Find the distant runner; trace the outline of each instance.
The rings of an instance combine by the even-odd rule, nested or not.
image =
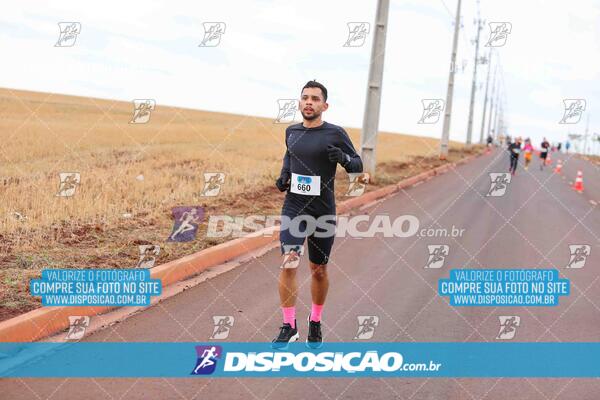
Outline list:
[[[510,165],[509,172],[513,175],[515,175],[519,157],[521,149],[521,137],[517,137],[513,143],[509,144],[508,149],[510,153]]]
[[[532,158],[532,154],[534,150],[532,145],[531,142],[530,138],[525,138],[525,143],[523,149],[525,162],[524,169],[527,171]]]
[[[296,264],[289,264],[290,259],[298,260],[307,234],[294,234],[292,229],[294,222],[284,227],[284,216],[293,220],[304,219],[299,230],[306,232],[307,226],[306,219],[316,219],[323,216],[332,216],[327,222],[335,224],[336,211],[334,189],[334,182],[337,164],[341,164],[348,173],[358,173],[363,171],[362,160],[356,152],[348,135],[342,127],[322,121],[321,113],[328,109],[327,90],[322,84],[315,81],[310,81],[303,87],[299,103],[304,122],[289,126],[286,130],[286,151],[281,172],[276,184],[280,191],[287,191],[282,209],[282,225],[280,234],[281,250],[284,259],[279,279],[279,292],[283,318],[283,324],[278,335],[273,341],[273,348],[286,348],[289,342],[297,341],[299,337],[296,321],[296,311],[295,307],[297,291],[296,274]],[[326,267],[334,240],[335,233],[317,227],[307,240],[312,281],[311,286],[312,304],[308,322],[307,346],[313,348],[322,347],[321,316],[329,285]],[[294,265],[290,269],[287,265]]]
[[[546,164],[546,160],[547,158],[550,145],[545,136],[541,144],[540,154],[541,162],[540,166],[540,170],[544,170],[543,169]]]

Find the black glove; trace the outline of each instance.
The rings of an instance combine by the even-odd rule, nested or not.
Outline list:
[[[348,156],[339,148],[332,145],[328,145],[327,148],[328,157],[330,162],[333,162],[342,164],[342,166],[346,164],[349,160],[349,156]]]
[[[282,192],[283,192],[289,189],[290,185],[289,180],[290,182],[290,177],[289,173],[283,173],[276,181],[276,185],[278,189]]]

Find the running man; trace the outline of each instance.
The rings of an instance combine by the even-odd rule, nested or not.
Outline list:
[[[312,305],[308,321],[307,347],[318,348],[322,346],[321,318],[329,284],[327,272],[327,265],[334,240],[335,234],[319,226],[312,233],[307,231],[306,219],[316,219],[323,216],[331,226],[335,227],[336,209],[334,191],[334,182],[337,164],[341,164],[348,173],[358,173],[363,171],[362,160],[356,152],[348,135],[343,128],[322,120],[322,113],[328,109],[327,90],[322,84],[316,81],[309,81],[302,89],[299,106],[304,122],[289,126],[285,133],[286,150],[280,175],[276,182],[278,189],[286,194],[282,209],[282,223],[280,235],[281,250],[284,262],[280,271],[279,282],[280,303],[283,315],[283,324],[278,335],[273,341],[272,347],[279,349],[287,347],[288,343],[298,340],[299,335],[296,323],[296,311],[295,306],[297,293],[296,268],[287,267],[290,256],[294,258],[302,254],[303,245],[307,235],[310,268],[312,277],[311,288]],[[300,219],[305,220],[299,224],[304,234],[297,234],[298,229],[289,229]],[[293,222],[285,227],[284,222],[288,217]]]
[[[547,158],[550,145],[545,136],[541,144],[540,154],[541,162],[540,166],[540,170],[544,170],[543,169],[546,164],[546,160]]]
[[[518,164],[519,155],[521,150],[521,137],[516,137],[515,142],[511,143],[508,147],[508,151],[510,152],[510,165],[509,172],[513,175],[515,175],[517,166]]]

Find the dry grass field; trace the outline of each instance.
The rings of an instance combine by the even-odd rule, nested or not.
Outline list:
[[[168,107],[157,104],[146,124],[131,124],[134,103],[4,89],[0,89],[0,259],[0,320],[39,306],[39,301],[28,294],[28,280],[38,276],[43,268],[135,268],[138,258],[138,244],[157,244],[161,246],[159,264],[208,247],[227,239],[208,239],[202,236],[203,225],[195,241],[183,243],[166,242],[173,225],[171,208],[175,206],[203,206],[206,214],[278,214],[283,197],[274,186],[284,152],[284,124],[276,124],[272,119]],[[437,159],[438,140],[383,132],[378,139],[378,177],[368,191],[444,163]],[[204,181],[203,172],[224,172],[226,177],[221,193],[215,197],[200,196]],[[81,179],[72,197],[58,197],[60,172],[79,172]],[[338,166],[336,190],[340,202],[348,180],[346,172]],[[460,158],[467,152],[458,143],[451,143],[450,161]],[[360,148],[359,129],[347,129],[356,147]]]

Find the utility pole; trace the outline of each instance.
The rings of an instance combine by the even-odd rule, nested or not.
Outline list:
[[[502,109],[499,99],[498,97],[496,105],[496,109],[494,119],[494,132],[493,137],[497,140],[499,133],[499,126],[501,117]]]
[[[488,61],[488,69],[486,81],[486,85],[484,101],[482,118],[481,123],[480,138],[479,142],[482,143],[484,142],[484,131],[485,125],[486,113],[488,98],[488,91],[489,87],[490,73],[492,66],[492,46],[489,50]]]
[[[478,15],[477,22],[477,31],[475,51],[474,64],[471,93],[469,113],[467,134],[466,143],[467,147],[471,145],[472,139],[473,116],[474,110],[474,104],[476,88],[476,82],[478,59],[478,55],[479,41],[481,28],[481,21]]]
[[[369,71],[368,83],[361,139],[361,157],[366,170],[372,179],[375,173],[376,157],[376,147],[380,109],[385,49],[386,32],[389,10],[389,0],[378,0]]]
[[[488,122],[487,136],[489,136],[491,132],[492,122],[492,116],[494,109],[494,105],[495,97],[494,99],[496,89],[497,69],[497,63],[494,72],[492,87],[492,92],[490,98],[490,108],[489,113],[490,111]]]
[[[440,144],[440,159],[446,159],[448,154],[449,132],[452,106],[454,82],[454,74],[458,41],[458,38],[460,26],[460,18],[461,0],[458,0],[455,21],[455,26],[451,59],[446,100],[446,105],[444,117],[442,137]]]

